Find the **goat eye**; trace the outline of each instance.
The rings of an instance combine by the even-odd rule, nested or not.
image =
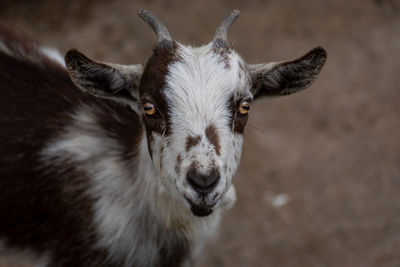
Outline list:
[[[155,113],[155,108],[153,104],[151,103],[147,103],[143,104],[143,106],[144,112],[148,115],[154,115]]]
[[[250,103],[246,101],[242,102],[239,108],[239,113],[243,115],[247,115],[249,111],[250,107]]]

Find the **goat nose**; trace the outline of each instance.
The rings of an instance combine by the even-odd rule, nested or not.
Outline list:
[[[187,179],[192,188],[197,192],[201,194],[209,194],[216,186],[220,178],[220,173],[216,170],[211,171],[209,174],[205,175],[199,174],[197,171],[193,170],[189,170],[188,174],[187,175]]]

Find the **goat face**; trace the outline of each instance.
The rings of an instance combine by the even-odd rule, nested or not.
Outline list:
[[[226,204],[234,200],[234,192],[231,186],[231,180],[239,162],[242,142],[242,135],[247,118],[247,112],[253,97],[250,91],[251,87],[248,73],[242,60],[233,50],[226,48],[216,48],[213,43],[196,49],[175,43],[161,45],[156,49],[143,74],[139,88],[141,101],[145,111],[144,120],[148,138],[150,152],[154,162],[160,170],[162,182],[171,191],[179,191],[178,195],[184,198],[195,215],[201,216],[208,215],[221,201]]]
[[[144,70],[140,65],[124,66],[94,62],[75,50],[70,50],[66,56],[66,62],[71,78],[80,89],[100,97],[113,99],[122,103],[128,104],[142,116],[147,138],[148,149],[155,167],[159,172],[163,188],[174,200],[183,204],[197,216],[207,216],[219,207],[230,205],[236,199],[231,181],[240,160],[243,133],[252,101],[262,96],[272,96],[287,95],[301,90],[310,85],[323,66],[327,53],[321,48],[315,48],[297,60],[286,62],[253,65],[245,64],[242,59],[226,42],[226,29],[238,14],[233,12],[221,25],[214,39],[210,44],[197,48],[185,46],[171,39],[164,25],[149,13],[139,14],[156,30],[159,42]]]

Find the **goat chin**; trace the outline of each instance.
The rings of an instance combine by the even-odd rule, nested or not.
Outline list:
[[[202,200],[195,202],[190,199],[191,198],[185,197],[190,206],[190,209],[193,214],[198,217],[205,217],[209,215],[213,212],[216,202],[214,203],[210,203],[203,198]]]

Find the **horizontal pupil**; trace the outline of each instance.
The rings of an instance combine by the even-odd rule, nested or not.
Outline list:
[[[145,112],[146,111],[151,110],[154,108],[152,107],[144,107]]]
[[[242,106],[242,109],[249,110],[250,107],[248,106]]]

